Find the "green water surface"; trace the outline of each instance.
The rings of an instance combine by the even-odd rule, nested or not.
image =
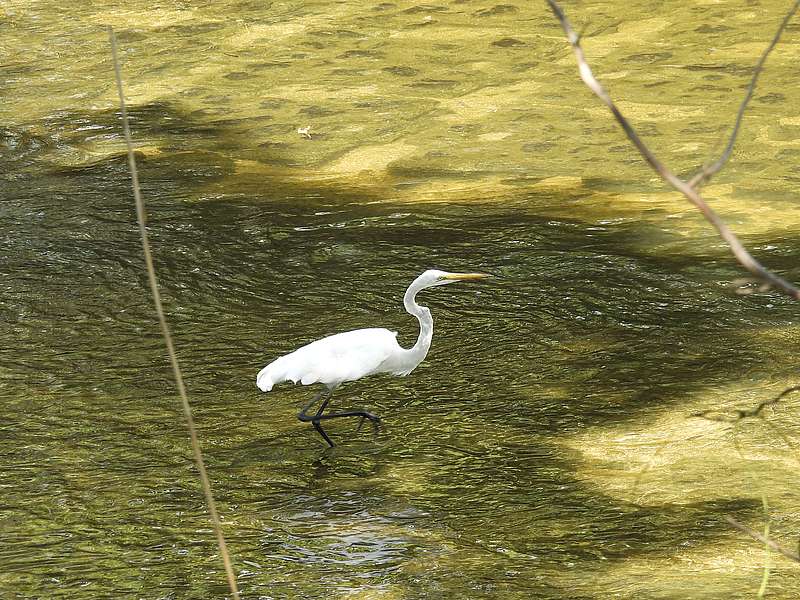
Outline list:
[[[701,218],[650,173],[599,103],[583,88],[563,36],[544,2],[251,2],[10,2],[0,5],[0,434],[0,598],[212,598],[229,596],[147,286],[128,178],[105,25],[117,30],[157,270],[243,598],[548,598],[755,598],[767,559],[771,562],[767,598],[796,598],[799,568],[726,524],[726,514],[760,531],[764,525],[762,497],[769,501],[772,536],[793,549],[800,534],[796,399],[791,396],[738,426],[690,417],[696,410],[749,408],[796,383],[797,304],[775,293],[734,294],[743,273]],[[754,65],[789,4],[775,1],[648,2],[566,4],[599,76],[660,157],[687,176],[718,152]],[[800,281],[800,110],[800,25],[792,24],[767,66],[730,165],[707,188],[707,197],[759,258],[792,281]],[[334,399],[336,409],[364,407],[384,417],[377,437],[350,422],[332,423],[333,451],[295,414],[315,390],[287,385],[261,395],[254,376],[266,362],[322,335],[369,325],[396,329],[406,347],[416,338],[416,322],[402,310],[402,293],[417,273],[429,268],[492,272],[494,280],[431,290],[420,295],[437,322],[431,355],[409,378],[375,377],[341,387]]]

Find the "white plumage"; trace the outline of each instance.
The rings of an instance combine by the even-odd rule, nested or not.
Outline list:
[[[362,410],[323,414],[333,390],[343,382],[352,381],[376,373],[388,373],[403,376],[414,370],[424,359],[430,347],[433,331],[433,320],[429,309],[416,303],[416,294],[423,289],[464,280],[480,279],[488,276],[480,273],[449,273],[437,270],[428,270],[414,280],[404,294],[404,306],[409,313],[417,318],[420,324],[420,332],[416,343],[412,348],[404,349],[396,341],[397,332],[382,328],[360,329],[332,335],[310,343],[269,363],[257,375],[257,386],[263,392],[269,392],[276,384],[286,381],[308,385],[322,382],[327,388],[328,396],[322,403],[316,414],[310,415],[305,413],[323,395],[323,391],[304,407],[298,417],[303,421],[310,421],[327,442],[333,447],[332,442],[320,425],[319,421],[339,417],[357,416],[370,419],[376,426],[379,421],[377,416]]]
[[[257,385],[262,392],[269,392],[275,384],[286,381],[308,385],[321,382],[331,389],[343,382],[356,380],[370,374],[382,372],[393,372],[390,366],[385,364],[392,354],[403,351],[396,340],[397,332],[382,328],[371,328],[349,331],[333,335],[317,340],[275,360],[260,371],[257,377]]]

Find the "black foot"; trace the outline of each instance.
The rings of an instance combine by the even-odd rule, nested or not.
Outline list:
[[[374,433],[377,434],[380,428],[381,418],[378,416],[373,414],[366,411],[363,411],[357,427],[357,432],[360,432],[365,420],[369,419],[373,428]]]
[[[381,420],[378,416],[364,410],[358,410],[327,414],[322,414],[331,397],[329,393],[315,414],[311,415],[305,413],[323,396],[324,392],[320,392],[304,407],[298,415],[299,420],[303,422],[311,422],[314,427],[328,444],[331,447],[336,446],[321,426],[320,421],[337,418],[350,417],[361,417],[357,430],[360,431],[365,419],[369,419],[372,425],[375,434],[378,433]]]

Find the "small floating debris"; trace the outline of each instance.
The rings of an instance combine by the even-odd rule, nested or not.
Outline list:
[[[262,565],[254,561],[242,560],[241,562],[249,566],[251,566],[257,568],[262,568]]]
[[[311,126],[306,126],[304,127],[300,127],[297,129],[297,133],[302,136],[308,139],[312,139],[311,130]]]

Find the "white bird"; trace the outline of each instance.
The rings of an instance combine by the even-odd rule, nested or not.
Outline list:
[[[308,385],[320,382],[327,387],[316,395],[297,415],[302,422],[310,422],[330,446],[334,445],[319,423],[323,420],[345,417],[361,417],[361,423],[368,418],[376,429],[381,418],[362,409],[335,413],[323,414],[334,390],[342,383],[378,373],[389,373],[400,376],[406,376],[424,360],[430,348],[433,332],[433,320],[429,309],[416,303],[415,298],[418,292],[426,288],[461,281],[482,279],[490,276],[482,273],[450,273],[438,270],[427,270],[413,281],[404,295],[404,305],[407,312],[416,317],[421,325],[419,335],[414,347],[407,349],[402,348],[396,340],[397,332],[382,328],[358,329],[329,336],[310,343],[269,363],[257,374],[257,386],[263,392],[268,392],[278,383],[286,381]],[[306,413],[323,395],[327,396],[314,415]]]

